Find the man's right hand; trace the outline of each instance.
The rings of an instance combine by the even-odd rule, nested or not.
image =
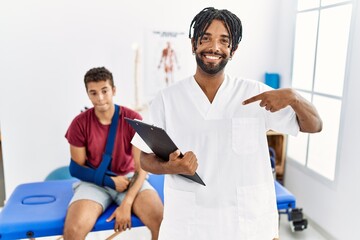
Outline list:
[[[118,176],[114,177],[111,177],[111,178],[114,182],[116,189],[116,191],[121,192],[125,192],[123,191],[127,190],[128,186],[130,182],[128,178],[124,176]]]
[[[177,174],[194,175],[198,166],[198,164],[196,156],[193,152],[190,151],[185,153],[181,158],[180,156],[181,154],[179,150],[177,150],[172,153],[169,156],[168,166],[171,172],[172,170],[173,174]]]

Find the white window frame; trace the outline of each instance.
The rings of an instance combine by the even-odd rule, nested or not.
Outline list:
[[[312,81],[312,87],[311,91],[306,90],[298,88],[295,88],[300,94],[303,93],[311,94],[311,101],[313,101],[313,96],[316,95],[340,100],[342,105],[340,111],[340,119],[336,155],[334,176],[333,180],[330,179],[322,175],[316,171],[309,168],[308,165],[309,138],[309,134],[307,137],[306,158],[304,165],[288,156],[289,164],[295,167],[299,170],[317,180],[331,187],[335,187],[337,182],[338,174],[339,160],[340,152],[342,141],[343,123],[342,119],[344,108],[344,103],[343,96],[346,96],[347,91],[348,79],[348,64],[350,57],[351,53],[352,39],[352,35],[354,23],[354,11],[356,2],[351,0],[325,6],[321,6],[321,0],[319,6],[315,8],[301,10],[296,12],[296,14],[305,12],[310,11],[319,11],[319,15],[318,17],[317,24],[316,43],[314,55],[315,60],[314,65]],[[318,46],[319,28],[321,10],[345,5],[350,3],[352,6],[351,16],[349,30],[349,35],[347,47],[347,54],[345,62],[346,63],[344,75],[343,87],[343,91],[341,96],[330,95],[317,92],[314,91],[314,87],[316,64],[316,59]],[[294,67],[295,38],[294,35],[294,46],[292,66],[292,71],[291,75],[293,75]],[[327,121],[324,118],[323,121]],[[295,30],[294,33],[295,36]]]

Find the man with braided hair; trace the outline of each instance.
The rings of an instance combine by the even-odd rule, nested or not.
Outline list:
[[[270,165],[266,133],[270,129],[288,134],[296,135],[298,131],[315,133],[322,130],[322,122],[314,106],[292,89],[272,89],[261,82],[239,78],[232,78],[224,73],[225,66],[234,55],[242,38],[242,25],[240,19],[228,10],[220,10],[213,8],[205,8],[195,16],[190,25],[190,35],[192,48],[197,64],[195,75],[176,83],[160,92],[152,102],[149,116],[151,123],[165,129],[180,149],[169,155],[169,161],[163,161],[152,153],[146,153],[139,138],[133,138],[132,143],[142,149],[141,164],[144,170],[159,174],[166,174],[164,189],[165,198],[164,215],[160,230],[160,239],[170,240],[231,240],[246,239],[269,240],[278,238],[278,217],[273,177]],[[207,186],[199,185],[177,174],[193,175],[196,170]]]

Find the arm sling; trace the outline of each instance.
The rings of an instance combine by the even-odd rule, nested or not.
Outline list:
[[[115,105],[115,112],[113,116],[108,135],[105,150],[102,157],[102,160],[98,168],[95,168],[88,163],[86,164],[90,167],[81,166],[72,159],[69,166],[69,170],[72,176],[84,181],[91,182],[99,186],[107,186],[113,189],[116,189],[114,182],[111,178],[111,176],[117,176],[115,173],[111,172],[111,165],[112,155],[116,134],[118,125],[118,121],[120,116],[120,107],[117,105]]]

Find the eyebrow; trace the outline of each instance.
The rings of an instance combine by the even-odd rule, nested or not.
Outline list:
[[[230,40],[230,36],[228,35],[223,34],[221,35],[220,36],[220,37],[225,38],[229,38]],[[202,35],[211,36],[212,36],[212,34],[207,32],[206,32]]]
[[[100,91],[110,89],[108,88],[110,87],[106,86],[102,88],[101,87]],[[91,89],[87,92],[94,93],[98,92],[97,91],[93,89]]]

